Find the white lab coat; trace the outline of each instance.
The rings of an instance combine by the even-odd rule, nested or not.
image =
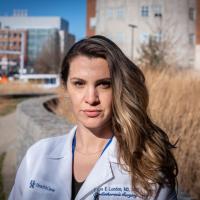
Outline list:
[[[66,135],[41,140],[32,146],[27,152],[19,168],[16,176],[15,183],[9,196],[9,200],[71,200],[72,161],[72,142],[76,127],[75,127]],[[97,199],[102,200],[118,200],[139,199],[131,190],[131,180],[129,174],[123,170],[117,162],[116,148],[117,144],[116,138],[114,137],[111,143],[102,155],[97,161],[95,165],[80,189],[75,199],[78,200],[93,200]],[[162,188],[159,193],[158,197],[152,197],[152,199],[163,200],[176,200],[176,194],[168,188]]]

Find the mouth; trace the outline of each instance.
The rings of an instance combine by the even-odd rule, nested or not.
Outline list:
[[[100,115],[101,111],[102,110],[83,110],[84,114],[88,117],[94,118]]]

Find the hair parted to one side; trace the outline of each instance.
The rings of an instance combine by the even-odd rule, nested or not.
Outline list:
[[[170,143],[167,134],[152,122],[147,111],[149,100],[149,95],[145,83],[145,79],[143,74],[139,68],[125,56],[118,46],[110,40],[103,36],[96,35],[79,41],[80,42],[75,43],[64,58],[61,70],[61,79],[66,87],[69,72],[70,62],[79,55],[83,55],[92,58],[96,58],[100,57],[106,59],[108,63],[111,76],[113,98],[112,107],[113,114],[112,119],[112,128],[119,144],[118,153],[118,159],[120,163],[122,159],[126,164],[125,170],[129,171],[131,178],[133,191],[139,196],[145,199],[149,199],[153,195],[155,195],[155,186],[167,185],[173,188],[176,186],[176,177],[178,173],[178,169],[176,161],[171,151],[175,146]]]

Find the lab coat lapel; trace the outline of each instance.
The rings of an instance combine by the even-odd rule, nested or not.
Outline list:
[[[90,173],[83,184],[78,193],[75,199],[78,200],[83,200],[87,198],[88,196],[97,191],[96,189],[102,186],[106,183],[114,179],[114,173],[112,169],[111,161],[114,155],[114,160],[116,161],[115,155],[116,139],[114,136],[113,140],[106,150],[101,156],[98,160]]]
[[[57,177],[59,177],[59,181],[62,188],[61,189],[60,187],[61,191],[65,191],[66,200],[67,199],[71,199],[71,191],[72,173],[72,141],[75,133],[76,127],[74,127],[66,136],[66,140],[63,140],[63,144],[58,144],[54,150],[48,155],[48,159],[53,160],[55,161],[58,166],[58,171],[54,173],[57,173]]]

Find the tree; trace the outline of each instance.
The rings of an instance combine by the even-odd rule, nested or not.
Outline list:
[[[62,54],[61,56],[60,41],[60,40],[58,32],[56,31],[54,35],[47,40],[44,44],[41,52],[36,61],[35,66],[35,71],[38,73],[45,73],[49,74],[54,73],[58,73],[59,71]]]
[[[147,44],[142,44],[140,48],[140,56],[138,60],[142,65],[146,66],[150,66],[154,68],[163,67],[168,65],[167,59],[168,53],[167,43],[158,41],[152,36],[151,35]]]
[[[186,55],[182,52],[180,50],[186,48],[187,46],[186,41],[182,38],[181,34],[174,34],[178,26],[175,22],[170,21],[170,19],[166,19],[163,23],[162,17],[160,17],[157,24],[148,24],[151,33],[148,39],[149,40],[144,43],[143,42],[138,50],[139,55],[138,60],[138,61],[140,65],[146,66],[154,68],[160,68],[172,66],[180,66],[180,64],[184,59],[188,55]],[[177,46],[179,47],[180,51],[177,51]]]

